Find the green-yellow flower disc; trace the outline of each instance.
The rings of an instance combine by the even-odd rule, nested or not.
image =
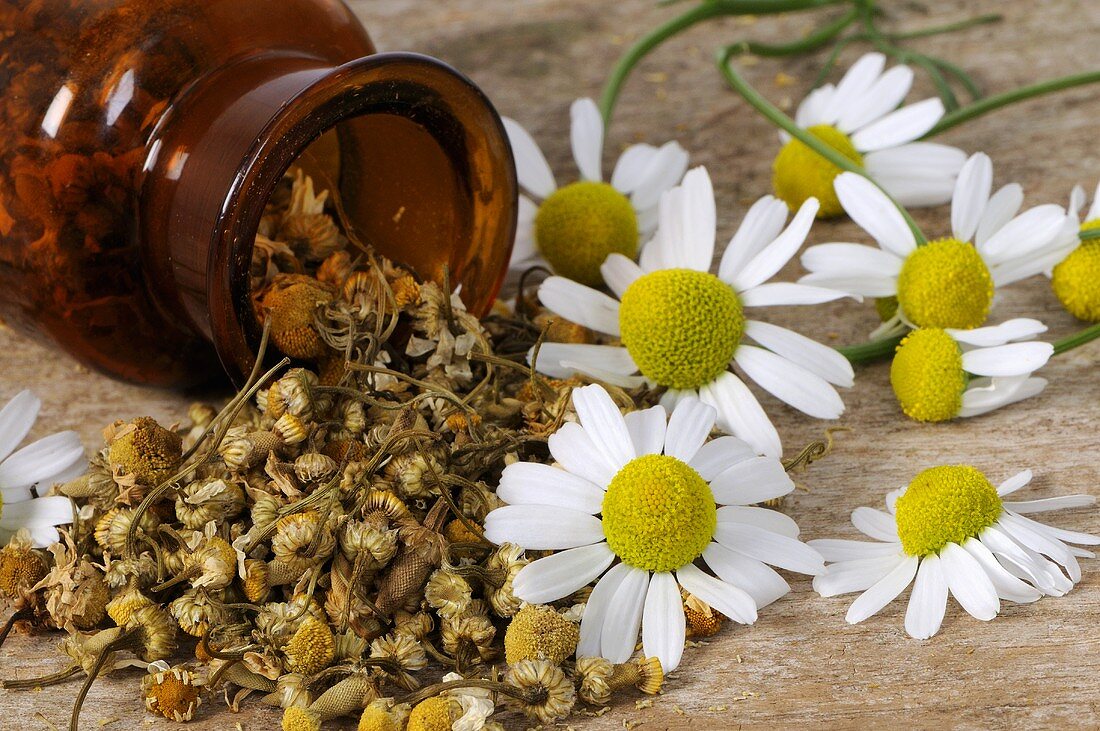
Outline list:
[[[801,142],[791,138],[778,154],[773,164],[773,184],[776,196],[785,202],[792,211],[797,211],[804,202],[811,197],[817,198],[820,204],[817,218],[824,219],[842,215],[843,209],[833,187],[834,180],[843,171]],[[863,159],[848,136],[831,125],[817,125],[807,128],[807,131],[857,165],[862,166]]]
[[[712,274],[688,269],[670,269],[657,271],[638,277],[622,295],[619,320],[622,341],[642,374],[663,386],[678,389],[698,388],[712,381],[727,368],[742,338],[745,322],[742,306],[734,290]]]
[[[612,479],[602,503],[602,525],[609,547],[626,564],[642,570],[665,572],[681,568],[701,555],[713,536],[716,526],[716,506],[709,485],[693,468],[677,458],[664,455],[647,455],[630,460]]]
[[[538,250],[557,274],[590,286],[602,285],[600,267],[609,254],[618,253],[633,259],[636,254],[639,234],[637,216],[629,199],[610,185],[602,182],[580,181],[558,189],[541,204],[535,218],[535,237]]]
[[[994,524],[1002,512],[1002,502],[995,488],[980,471],[971,466],[951,465],[930,468],[919,473],[896,503],[896,522],[903,549],[909,555],[921,557],[939,553],[948,543],[960,544],[969,538],[977,536],[986,528]]]
[[[972,329],[983,325],[989,313],[994,293],[993,280],[986,265],[973,245],[953,238],[942,238],[916,248],[905,260],[898,278],[898,302],[906,318],[918,327]]]
[[[1054,268],[1052,276],[1052,285],[1054,293],[1067,311],[1079,319],[1089,322],[1100,322],[1100,239],[1085,240],[1064,260]],[[1100,229],[1100,219],[1085,222],[1081,227],[1081,231],[1086,231]]]
[[[962,396],[970,379],[962,367],[962,352],[955,340],[942,329],[920,329],[910,333],[900,343],[895,353],[890,372],[891,383],[899,404],[906,415],[918,421],[935,422],[950,420],[958,414],[962,406]]]

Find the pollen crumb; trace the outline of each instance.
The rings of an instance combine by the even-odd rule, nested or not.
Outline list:
[[[713,705],[708,707],[708,711],[713,712],[724,712],[728,710],[728,706],[724,705]]]
[[[677,704],[673,704],[672,708],[675,713],[681,716],[687,715],[683,708]]]
[[[791,86],[796,82],[796,78],[783,72],[780,72],[775,75],[774,81],[774,85],[781,88]]]
[[[406,206],[401,206],[392,217],[392,222],[396,223],[400,222],[406,210]]]
[[[667,81],[669,75],[665,72],[655,72],[653,73],[642,74],[645,81],[652,83],[663,83]]]
[[[654,703],[652,699],[644,699],[635,701],[635,706],[638,710],[651,708]]]

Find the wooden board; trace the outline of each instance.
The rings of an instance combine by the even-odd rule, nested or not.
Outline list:
[[[993,623],[975,621],[951,603],[941,633],[930,641],[910,640],[903,631],[903,602],[860,625],[851,628],[842,620],[851,598],[818,599],[805,578],[793,578],[794,593],[763,611],[756,626],[729,628],[706,646],[689,650],[681,667],[649,708],[637,708],[629,697],[603,717],[570,719],[576,729],[694,729],[816,726],[879,727],[901,723],[917,728],[1097,727],[1100,723],[1098,612],[1100,608],[1100,562],[1084,561],[1084,579],[1068,597],[1008,608]],[[884,364],[862,369],[847,400],[834,454],[799,477],[802,488],[786,506],[808,537],[855,536],[847,515],[858,505],[878,505],[883,495],[927,465],[970,462],[997,480],[1028,466],[1036,471],[1033,496],[1098,491],[1096,425],[1100,419],[1099,342],[1052,362],[1043,372],[1052,382],[1043,396],[989,416],[936,427],[905,421],[892,400]],[[577,95],[598,95],[604,75],[626,43],[683,7],[657,9],[650,0],[603,2],[587,0],[359,0],[355,5],[383,49],[429,52],[454,64],[481,84],[502,112],[516,117],[533,131],[563,183],[574,174],[568,151],[568,105]],[[667,44],[648,60],[627,86],[609,138],[606,165],[626,142],[678,139],[712,172],[719,199],[720,240],[727,240],[752,200],[769,191],[770,161],[777,148],[775,133],[724,87],[711,62],[714,47],[744,38],[777,41],[799,38],[836,11],[772,19],[715,21]],[[964,2],[883,2],[891,27],[906,31],[993,11],[1005,14],[1004,23],[922,41],[921,47],[967,67],[991,91],[1100,66],[1100,7],[1085,0],[1038,4],[1023,0]],[[996,181],[1023,183],[1029,203],[1066,202],[1072,184],[1096,184],[1098,92],[1094,87],[1024,104],[954,130],[945,141],[993,156]],[[90,448],[99,445],[99,430],[112,420],[146,414],[168,422],[182,417],[192,397],[119,384],[78,368],[63,355],[8,333],[0,333],[0,399],[28,386],[44,398],[44,410],[33,435],[74,427]],[[131,729],[174,725],[143,713],[134,672],[97,682],[85,707],[85,728]],[[874,326],[874,313],[851,303],[768,313],[771,320],[832,343],[857,342]],[[0,692],[0,729],[64,728],[76,687],[71,684],[36,692]],[[749,79],[777,103],[797,104],[824,58],[820,56],[742,65]],[[1060,310],[1042,278],[1011,287],[996,301],[994,317],[1039,316],[1058,337],[1080,326]],[[25,678],[59,667],[53,637],[15,637],[0,651],[0,675]],[[202,707],[194,729],[278,729],[278,713],[252,705],[235,717],[212,701]],[[828,427],[764,398],[790,453]],[[811,241],[868,240],[849,223],[816,225]],[[1100,533],[1100,513],[1084,510],[1053,517],[1066,527]],[[918,212],[917,220],[932,237],[948,233],[947,208]],[[783,274],[792,279],[800,273],[793,265]],[[931,93],[923,77],[918,91]]]

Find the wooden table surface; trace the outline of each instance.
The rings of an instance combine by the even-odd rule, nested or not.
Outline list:
[[[706,646],[690,649],[663,693],[646,708],[625,697],[608,715],[570,719],[576,729],[699,729],[748,727],[881,727],[899,722],[915,728],[1100,727],[1098,612],[1100,608],[1100,562],[1083,561],[1083,580],[1067,597],[1007,608],[994,622],[980,623],[951,602],[940,634],[926,642],[904,634],[902,601],[855,627],[842,619],[852,597],[818,598],[804,577],[793,578],[793,593],[762,612],[755,627],[730,626]],[[848,409],[833,454],[804,473],[786,510],[802,525],[804,537],[855,537],[847,516],[858,505],[879,505],[883,495],[929,465],[965,462],[981,468],[995,482],[1025,467],[1036,471],[1031,496],[1099,492],[1096,426],[1100,421],[1099,342],[1056,359],[1042,373],[1052,381],[1043,396],[988,416],[944,425],[920,425],[902,417],[890,392],[886,364],[863,368],[845,399]],[[625,44],[677,11],[646,0],[446,0],[358,0],[354,4],[383,50],[414,50],[438,56],[474,77],[503,113],[516,117],[534,133],[556,171],[572,171],[568,145],[568,104],[579,95],[597,96],[605,74]],[[661,143],[674,136],[712,173],[719,201],[719,239],[725,242],[751,202],[768,191],[776,134],[725,88],[711,62],[713,48],[744,38],[778,41],[799,38],[836,11],[771,19],[727,19],[701,26],[653,54],[626,87],[609,139],[607,166],[622,145],[639,140]],[[909,30],[989,12],[1004,13],[1003,23],[921,41],[921,48],[961,63],[991,92],[1100,65],[1100,6],[1087,0],[981,2],[882,2],[891,27]],[[1022,182],[1029,203],[1065,202],[1074,183],[1093,188],[1100,173],[1096,136],[1100,91],[1088,88],[1025,103],[956,129],[944,139],[969,151],[985,150],[994,160],[996,182]],[[194,395],[131,387],[88,372],[56,351],[0,330],[0,399],[30,386],[45,402],[34,436],[72,427],[95,449],[102,426],[116,419],[148,414],[167,423],[181,419]],[[136,671],[97,681],[84,708],[85,728],[130,729],[174,725],[143,713]],[[773,321],[836,344],[860,340],[876,322],[873,310],[850,303],[776,311]],[[76,687],[72,683],[36,692],[0,692],[0,729],[64,728]],[[1059,337],[1081,326],[1060,310],[1045,279],[1037,278],[999,293],[993,317],[1037,316]],[[774,101],[796,105],[825,57],[742,63],[747,77]],[[16,637],[0,650],[2,676],[27,677],[57,669],[56,637]],[[208,698],[191,729],[277,729],[278,712],[251,704],[238,716]],[[828,427],[764,398],[790,453]],[[816,225],[810,241],[868,240],[848,222]],[[1052,516],[1066,528],[1100,532],[1100,511],[1081,510]],[[932,237],[948,233],[950,212],[945,208],[916,212],[917,221]],[[931,93],[927,80],[918,74],[920,93]],[[862,51],[852,48],[843,56],[846,65]],[[794,264],[783,274],[794,279],[800,273]]]

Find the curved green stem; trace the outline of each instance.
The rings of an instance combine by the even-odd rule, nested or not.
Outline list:
[[[799,40],[788,44],[767,44],[747,40],[732,44],[727,47],[732,53],[748,53],[764,57],[780,57],[817,50],[833,39],[847,28],[859,17],[858,9],[852,9],[833,22],[828,24]]]
[[[732,55],[736,54],[736,47],[728,47],[718,53],[718,67],[730,86],[767,119],[834,165],[843,170],[855,173],[872,181],[895,206],[909,227],[919,245],[923,245],[927,240],[909,213],[872,179],[861,166],[857,165],[830,146],[797,125],[792,119],[766,99],[758,92],[734,70],[729,62]]]
[[[978,26],[1003,21],[1003,16],[999,14],[984,14],[965,20],[943,25],[930,27],[907,32],[883,34],[891,41],[898,41],[911,40],[943,34],[956,32]]]
[[[1054,343],[1054,356],[1071,350],[1079,346],[1100,338],[1100,322],[1059,340]]]
[[[1038,97],[1047,94],[1089,84],[1100,82],[1100,69],[1052,79],[982,98],[945,115],[922,139],[931,138],[958,125],[1014,103]]]
[[[616,102],[623,85],[634,68],[646,55],[672,37],[699,23],[712,18],[729,15],[773,14],[812,9],[838,4],[849,0],[707,0],[654,29],[630,46],[617,62],[609,75],[600,99],[600,109],[606,126],[610,123]]]
[[[887,358],[893,355],[903,336],[896,336],[888,338],[880,339],[856,345],[835,348],[853,364],[863,364]]]

